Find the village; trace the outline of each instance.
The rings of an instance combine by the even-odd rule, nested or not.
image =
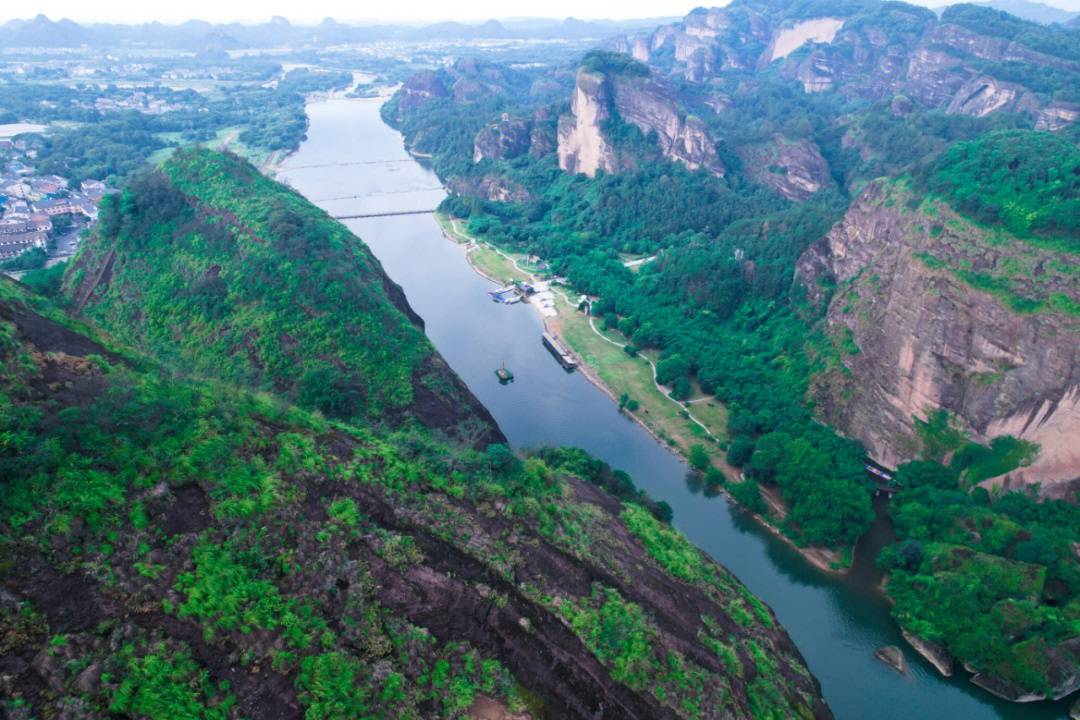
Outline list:
[[[55,175],[37,175],[32,163],[37,152],[27,140],[0,139],[0,269],[10,272],[27,270],[61,261],[74,254],[78,246],[78,232],[97,220],[99,202],[108,191],[103,181],[84,180],[76,187],[71,186],[68,179]],[[37,256],[31,261],[30,253]]]

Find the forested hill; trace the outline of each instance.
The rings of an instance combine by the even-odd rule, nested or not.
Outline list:
[[[503,438],[487,412],[437,354],[399,287],[387,278],[375,256],[344,227],[286,187],[266,178],[236,156],[204,150],[179,151],[156,172],[146,175],[103,203],[101,223],[70,266],[66,280],[78,309],[122,341],[198,374],[273,393],[338,420],[399,423],[413,417],[423,425],[470,437],[478,447]]]
[[[0,282],[0,663],[6,715],[20,717],[342,720],[349,718],[572,718],[831,717],[815,680],[770,610],[667,524],[671,510],[636,491],[627,476],[577,450],[547,449],[517,456],[497,440],[491,420],[469,401],[455,376],[430,371],[438,357],[411,320],[395,306],[380,268],[360,242],[288,190],[268,183],[234,157],[189,152],[120,194],[71,273],[71,312],[10,280]],[[450,425],[421,426],[417,384],[459,403]],[[333,405],[334,389],[346,396],[356,386],[355,405]]]

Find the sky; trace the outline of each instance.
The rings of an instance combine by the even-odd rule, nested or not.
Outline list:
[[[156,20],[170,25],[194,18],[214,22],[264,22],[278,14],[297,24],[313,24],[327,17],[349,23],[386,21],[428,23],[451,19],[465,22],[518,17],[537,17],[593,19],[603,18],[622,19],[680,16],[699,5],[713,6],[727,3],[698,0],[546,0],[540,4],[532,0],[469,0],[453,2],[434,2],[427,0],[309,0],[299,3],[293,0],[190,0],[183,2],[148,2],[144,0],[36,0],[31,3],[18,3],[13,0],[5,0],[0,15],[0,23],[15,17],[27,18],[40,12],[54,20],[66,17],[81,23],[100,22],[135,23]],[[1047,4],[1070,10],[1080,10],[1080,0],[1042,0]],[[949,0],[912,0],[918,4],[932,7],[948,4]]]

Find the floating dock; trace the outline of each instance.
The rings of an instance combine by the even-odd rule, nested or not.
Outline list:
[[[567,370],[571,370],[575,368],[577,364],[576,360],[568,350],[562,346],[557,339],[548,332],[544,332],[542,336],[542,342],[558,361],[563,368]]]
[[[507,304],[512,304],[520,301],[520,297],[516,294],[517,288],[513,285],[510,285],[496,290],[488,291],[486,294],[495,302]]]

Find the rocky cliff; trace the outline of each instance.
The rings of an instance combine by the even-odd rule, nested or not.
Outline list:
[[[754,180],[766,185],[783,197],[793,200],[804,200],[824,187],[835,187],[828,164],[814,144],[806,140],[795,140],[776,135],[772,143],[741,148],[738,154],[745,160],[747,172]]]
[[[438,74],[428,71],[423,71],[410,76],[402,85],[399,91],[399,110],[405,110],[421,106],[433,100],[447,97],[449,94]]]
[[[1001,81],[991,77],[979,76],[965,83],[959,87],[946,107],[946,114],[957,113],[982,117],[998,111],[1029,115],[1029,117],[1041,117],[1041,102],[1026,88],[1021,85]],[[1059,115],[1057,119],[1062,121],[1065,116]]]
[[[521,184],[510,178],[497,174],[486,174],[478,176],[471,175],[453,178],[450,183],[451,187],[456,194],[476,196],[491,201],[519,203],[531,200],[532,196]]]
[[[613,172],[618,169],[618,160],[614,150],[601,131],[601,124],[611,118],[611,99],[609,85],[605,76],[598,73],[580,72],[571,98],[571,114],[560,118],[558,127],[557,150],[560,168],[571,173],[582,173],[592,178],[598,169],[608,172]]]
[[[507,116],[484,127],[476,136],[474,140],[474,154],[473,161],[477,163],[484,159],[499,160],[516,157],[530,148],[532,124],[527,118],[511,118]]]
[[[604,123],[613,118],[632,124],[647,136],[654,133],[661,153],[670,160],[681,162],[691,169],[704,168],[715,175],[723,176],[724,168],[718,157],[714,141],[704,123],[698,118],[687,114],[680,106],[672,92],[650,77],[641,74],[603,73],[583,71],[579,75],[573,94],[570,115],[560,119],[558,150],[560,167],[568,172],[585,174],[591,177],[599,169],[610,172],[620,167],[619,153],[602,131]]]
[[[998,112],[1021,113],[1040,123],[1040,129],[1058,129],[1077,120],[1073,113],[1056,108],[1043,117],[1042,107],[1058,99],[1036,78],[1028,88],[1022,82],[1001,80],[1033,73],[1056,73],[1056,82],[1077,81],[1080,65],[1064,41],[1040,42],[1022,28],[994,29],[994,17],[972,20],[957,13],[946,13],[940,19],[926,10],[909,5],[869,3],[845,17],[808,17],[746,1],[719,8],[694,10],[680,22],[658,28],[651,36],[623,38],[609,46],[708,88],[730,70],[763,69],[782,61],[782,75],[799,81],[806,92],[838,91],[853,100],[882,99],[901,93],[925,107],[978,116]],[[968,25],[988,28],[979,33]]]
[[[1080,325],[1080,318],[1066,310],[1080,299],[1075,279],[1076,257],[1024,244],[1003,232],[977,228],[940,203],[927,200],[915,211],[904,207],[910,196],[893,184],[872,183],[853,204],[841,222],[802,256],[796,273],[819,302],[828,295],[819,281],[834,279],[837,289],[826,311],[828,330],[835,339],[849,338],[854,346],[841,357],[844,370],[827,373],[818,387],[819,407],[828,420],[864,442],[873,457],[889,467],[918,457],[921,448],[914,421],[926,419],[931,410],[944,409],[972,440],[985,443],[999,435],[1013,435],[1041,446],[1034,463],[992,481],[1009,487],[1041,482],[1043,495],[1065,497],[1080,486]]]
[[[1054,132],[1064,128],[1080,119],[1080,105],[1073,103],[1055,102],[1048,105],[1040,112],[1035,125],[1035,129]]]

